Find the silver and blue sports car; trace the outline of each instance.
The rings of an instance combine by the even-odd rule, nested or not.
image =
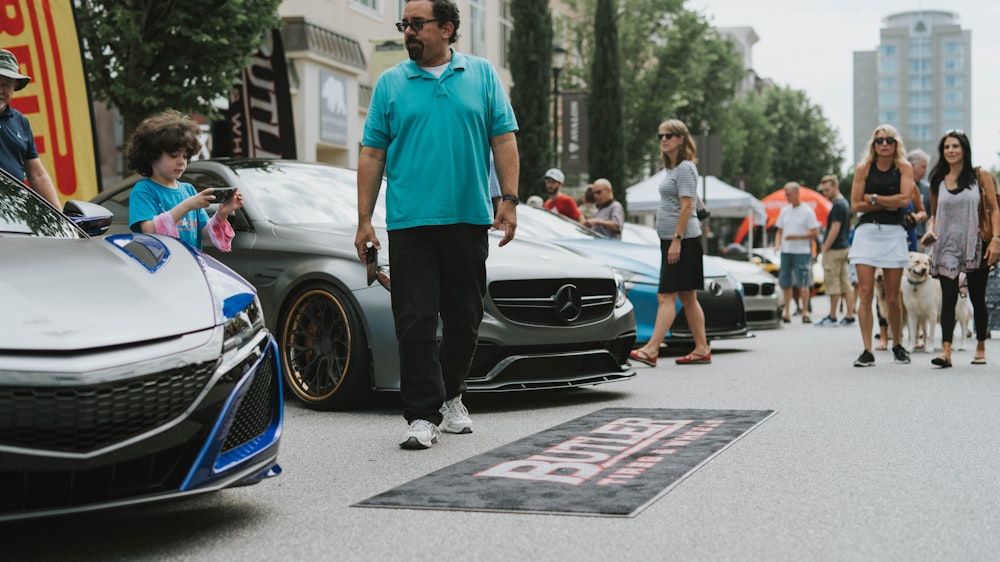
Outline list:
[[[6,173],[0,173],[0,521],[106,508],[177,497],[251,483],[281,472],[276,463],[282,424],[282,390],[276,343],[266,328],[254,287],[216,260],[169,237],[127,234],[93,238],[111,225],[111,213],[95,204],[70,201],[65,208],[72,221]]]

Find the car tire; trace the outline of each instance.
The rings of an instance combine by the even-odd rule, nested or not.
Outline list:
[[[372,388],[366,338],[359,310],[341,289],[328,285],[308,287],[298,291],[288,301],[281,316],[279,340],[284,378],[289,388],[298,400],[311,409],[328,410],[356,408],[364,403],[372,394]]]

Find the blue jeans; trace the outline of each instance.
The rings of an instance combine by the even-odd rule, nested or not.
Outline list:
[[[810,254],[793,254],[781,253],[780,258],[779,285],[782,289],[793,287],[799,287],[803,288],[810,287],[811,283],[811,270],[810,272],[812,258]]]
[[[483,317],[483,299],[486,289],[486,259],[488,255],[487,225],[458,224],[420,227],[388,231],[391,286],[391,300],[400,359],[400,389],[404,417],[408,423],[420,418],[440,425],[442,416],[439,410],[443,402],[465,391],[467,377],[477,345],[478,330]],[[437,330],[440,319],[442,330],[441,342],[437,342]]]

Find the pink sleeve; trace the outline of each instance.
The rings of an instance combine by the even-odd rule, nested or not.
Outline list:
[[[168,212],[165,212],[157,215],[153,218],[154,231],[159,234],[168,235],[177,238],[180,236],[175,222]]]
[[[216,213],[209,221],[206,227],[209,236],[215,248],[221,251],[226,252],[231,251],[231,242],[235,235],[233,228],[227,221],[221,221]]]

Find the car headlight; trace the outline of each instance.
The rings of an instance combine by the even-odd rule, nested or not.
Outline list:
[[[627,295],[625,286],[626,284],[624,277],[616,271],[613,271],[616,285],[616,294],[615,307],[618,308],[623,307],[627,300]]]
[[[242,346],[246,342],[251,341],[264,326],[259,299],[255,295],[251,302],[227,320],[224,326],[224,337],[223,352]]]

